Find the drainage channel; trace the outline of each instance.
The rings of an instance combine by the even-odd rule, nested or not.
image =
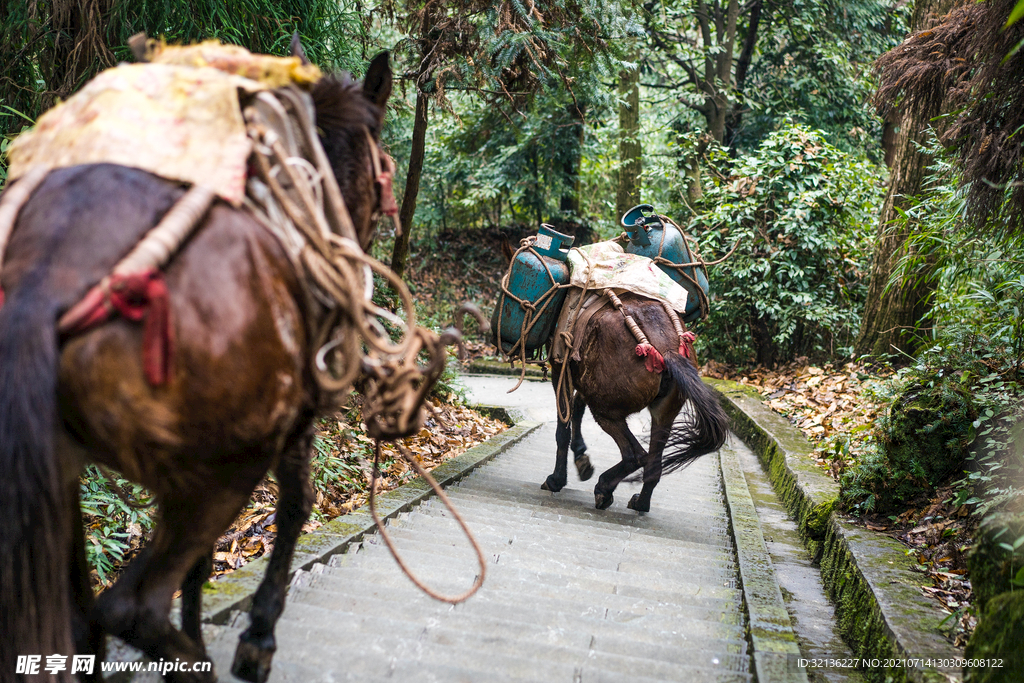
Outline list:
[[[802,657],[809,660],[850,660],[855,656],[836,631],[833,605],[824,593],[819,571],[802,544],[797,527],[778,498],[756,455],[735,436],[731,436],[729,446],[735,453],[754,504],[774,570],[799,644]],[[814,683],[860,683],[866,679],[857,670],[832,668],[807,668],[808,680]]]

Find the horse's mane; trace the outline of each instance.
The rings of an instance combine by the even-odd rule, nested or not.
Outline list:
[[[355,132],[366,126],[374,136],[378,135],[383,112],[362,94],[361,84],[353,80],[347,72],[325,75],[313,86],[312,95],[316,111],[316,125],[328,135],[333,132]]]

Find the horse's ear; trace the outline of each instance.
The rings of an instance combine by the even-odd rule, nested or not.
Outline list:
[[[301,43],[301,39],[298,31],[294,31],[290,45],[290,54],[294,57],[298,57],[303,65],[308,65],[311,63],[307,57]]]
[[[510,263],[514,254],[513,250],[506,235],[506,237],[502,237],[501,246],[501,251],[502,255],[507,263]]]
[[[367,70],[363,83],[363,95],[383,110],[392,91],[392,71],[389,61],[389,52],[385,51],[377,55],[371,62]]]

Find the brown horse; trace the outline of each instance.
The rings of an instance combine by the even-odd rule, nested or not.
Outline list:
[[[728,420],[713,391],[702,382],[693,361],[677,353],[680,341],[676,330],[661,303],[629,294],[621,296],[623,311],[634,319],[664,359],[664,371],[651,373],[645,366],[645,360],[635,353],[637,343],[617,309],[608,305],[592,316],[583,328],[573,334],[582,335],[579,361],[568,360],[574,393],[571,402],[571,418],[563,421],[560,416],[556,432],[557,451],[555,469],[541,487],[546,490],[558,492],[567,484],[567,454],[571,446],[579,477],[585,482],[594,473],[580,429],[584,411],[588,405],[596,421],[615,441],[621,451],[621,461],[603,473],[594,489],[597,509],[605,509],[613,503],[613,491],[621,481],[643,467],[643,483],[641,492],[633,496],[627,506],[639,512],[649,512],[652,494],[662,475],[683,467],[698,457],[719,450],[727,437]],[[649,408],[652,420],[649,450],[643,447],[628,428],[626,418],[644,409]],[[563,364],[552,362],[552,377],[557,392]],[[688,419],[677,422],[676,418],[687,400],[692,408]]]
[[[308,461],[314,417],[334,400],[312,378],[309,361],[316,350],[306,323],[314,313],[285,248],[249,213],[218,201],[165,271],[176,340],[173,371],[164,386],[148,384],[140,352],[142,332],[137,324],[117,318],[84,334],[61,340],[56,329],[57,319],[107,273],[185,192],[180,185],[128,167],[99,163],[51,171],[21,210],[7,249],[2,284],[7,299],[0,311],[0,505],[5,517],[0,536],[0,682],[16,680],[15,658],[23,654],[102,654],[104,633],[116,635],[154,659],[187,663],[166,677],[175,681],[214,681],[214,673],[187,670],[208,660],[200,635],[199,589],[210,573],[212,549],[269,469],[278,479],[277,538],[267,572],[253,601],[250,626],[241,637],[233,669],[242,679],[265,681],[275,647],[274,625],[283,609],[287,575],[297,537],[312,508]],[[386,53],[373,61],[361,86],[344,75],[324,77],[312,91],[321,138],[363,249],[373,241],[373,215],[381,201],[372,162],[393,80]],[[99,462],[146,486],[159,501],[159,520],[150,540],[113,586],[94,600],[86,563],[78,495],[78,476],[85,462]],[[183,587],[182,630],[173,629],[169,619],[172,596]],[[30,680],[71,681],[68,670]]]

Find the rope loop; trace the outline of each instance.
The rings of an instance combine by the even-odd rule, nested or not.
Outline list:
[[[364,419],[371,437],[389,440],[401,438],[419,430],[423,420],[421,405],[443,368],[447,352],[436,333],[417,327],[412,296],[404,282],[391,270],[362,251],[353,224],[314,129],[303,94],[284,87],[244,110],[249,135],[253,139],[254,179],[269,188],[269,192],[250,191],[247,206],[287,247],[298,245],[295,258],[311,310],[323,311],[309,331],[317,349],[311,372],[319,388],[330,395],[347,391],[358,378],[364,377]],[[372,304],[374,274],[381,278],[398,296],[400,313],[396,315]],[[385,322],[398,332],[398,341],[392,341]],[[275,128],[284,124],[290,127],[287,135],[280,135]],[[423,353],[427,362],[421,367],[416,360]],[[308,164],[294,163],[297,158],[309,160]],[[369,141],[374,144],[369,131],[365,131]]]
[[[411,571],[401,557],[376,510],[376,491],[379,474],[379,464],[381,452],[380,440],[376,439],[375,444],[369,499],[369,508],[381,536],[393,557],[403,572],[421,590],[434,599],[451,604],[463,602],[476,593],[483,583],[486,575],[486,562],[481,548],[461,515],[448,498],[444,490],[420,463],[417,458],[402,445],[398,444],[399,453],[428,484],[451,513],[467,538],[476,555],[480,571],[471,587],[462,594],[452,596],[442,595],[428,586]]]

